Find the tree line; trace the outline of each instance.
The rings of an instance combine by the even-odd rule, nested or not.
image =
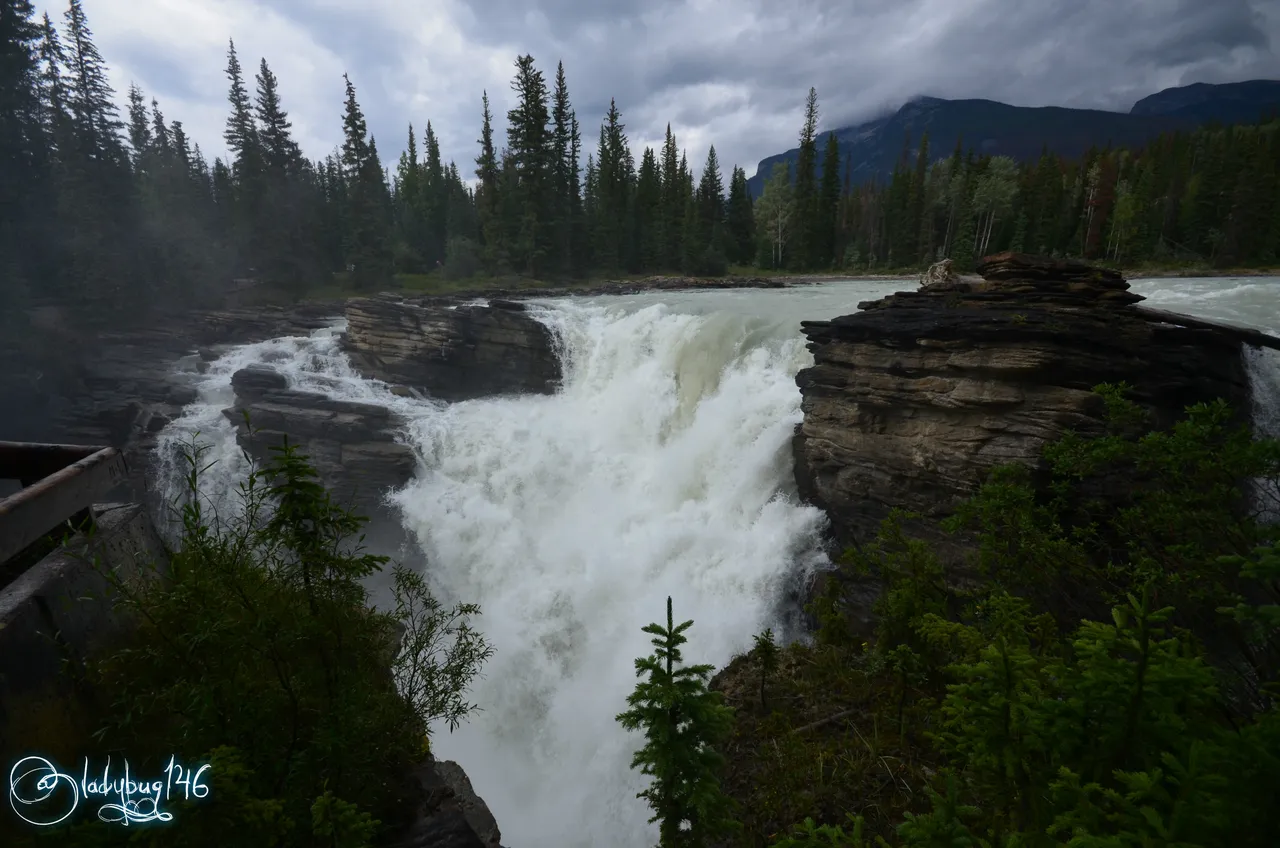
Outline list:
[[[917,267],[949,255],[964,269],[980,255],[1009,248],[1125,264],[1184,260],[1229,265],[1280,261],[1280,122],[1166,134],[1142,149],[1092,149],[1078,163],[1046,151],[1035,163],[978,155],[957,142],[952,155],[935,160],[929,137],[904,141],[901,159],[890,178],[853,185],[835,133],[819,134],[817,93],[810,89],[795,166],[779,165],[754,202],[742,168],[732,165],[726,177],[713,146],[697,176],[669,126],[661,148],[633,152],[618,105],[611,102],[592,146],[571,103],[563,63],[550,82],[528,54],[516,59],[504,135],[484,93],[475,162],[444,162],[434,127],[408,127],[406,148],[393,168],[385,167],[349,77],[345,78],[342,147],[318,161],[306,158],[295,139],[278,80],[265,60],[246,70],[232,42],[227,52],[228,114],[224,135],[228,156],[209,161],[179,121],[165,117],[157,100],[131,85],[122,115],[79,0],[70,0],[60,28],[25,0],[0,0],[0,298],[11,316],[22,303],[76,304],[83,314],[112,319],[147,308],[219,303],[236,280],[256,282],[300,296],[344,273],[355,290],[391,286],[397,274],[522,275],[544,280],[627,273],[723,274],[729,266],[850,273]]]
[[[897,165],[888,180],[852,185],[836,176],[841,159],[837,136],[829,132],[820,168],[815,153],[816,95],[811,91],[796,164],[778,163],[755,207],[760,238],[759,265],[799,270],[863,270],[919,267],[948,257],[966,271],[982,256],[1007,249],[1064,257],[1075,257],[1127,267],[1146,263],[1211,265],[1216,267],[1265,266],[1280,262],[1280,119],[1254,125],[1212,126],[1164,134],[1142,148],[1093,148],[1077,162],[1045,150],[1038,160],[1019,163],[1008,157],[978,155],[958,140],[950,156],[935,158],[927,132],[915,146],[906,138]]]

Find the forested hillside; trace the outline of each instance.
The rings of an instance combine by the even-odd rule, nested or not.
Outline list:
[[[572,108],[563,65],[549,79],[528,55],[515,60],[515,104],[502,121],[477,92],[478,143],[474,161],[445,163],[430,121],[406,125],[407,151],[388,169],[367,127],[352,79],[335,88],[335,119],[342,114],[342,148],[317,162],[307,158],[293,139],[282,87],[264,58],[249,66],[228,46],[227,158],[210,159],[158,102],[133,86],[121,111],[79,0],[71,0],[60,25],[35,15],[31,0],[0,0],[0,300],[11,317],[19,305],[56,301],[100,320],[142,315],[149,309],[219,302],[231,288],[253,282],[294,297],[335,283],[365,291],[394,285],[398,274],[429,274],[452,279],[513,274],[540,280],[650,272],[723,273],[728,265],[753,265],[797,271],[870,271],[914,267],[949,254],[964,268],[974,256],[1010,247],[1126,263],[1187,261],[1227,266],[1275,263],[1280,237],[1280,123],[1169,133],[1141,150],[1092,150],[1079,162],[1047,154],[1031,165],[950,148],[957,139],[907,139],[897,170],[886,183],[843,184],[834,176],[842,154],[833,135],[819,151],[817,97],[810,95],[795,172],[778,171],[754,205],[741,167],[723,171],[712,147],[698,174],[670,130],[660,150],[632,151],[616,104],[596,127]]]

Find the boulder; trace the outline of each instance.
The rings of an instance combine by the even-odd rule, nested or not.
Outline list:
[[[391,844],[391,848],[501,848],[501,836],[497,823],[484,801],[476,795],[465,772],[457,763],[429,758],[414,771],[412,785],[418,806],[411,824]]]
[[[803,497],[827,511],[836,543],[846,545],[868,540],[893,508],[904,508],[934,519],[950,513],[998,465],[1014,462],[1041,469],[1041,448],[1067,431],[1099,432],[1103,426],[1103,403],[1091,390],[1100,383],[1125,381],[1135,388],[1132,398],[1152,413],[1156,426],[1171,424],[1189,404],[1222,397],[1242,412],[1248,409],[1250,390],[1242,354],[1242,342],[1257,343],[1240,330],[1132,307],[1140,299],[1117,272],[1077,263],[1004,252],[982,261],[977,282],[948,279],[858,305],[862,311],[830,320],[803,323],[815,363],[798,374],[804,416],[793,441],[797,483]]]
[[[548,394],[556,389],[562,374],[551,332],[520,303],[500,300],[484,304],[458,304],[442,299],[409,300],[385,295],[349,301],[346,308],[347,325],[344,346],[354,365],[363,375],[418,391],[449,402],[495,395],[527,393]]]

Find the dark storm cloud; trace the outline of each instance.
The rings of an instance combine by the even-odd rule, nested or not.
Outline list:
[[[427,3],[369,0],[85,0],[92,22],[115,15],[115,43],[101,41],[108,60],[126,51],[126,70],[178,101],[161,105],[203,139],[220,137],[225,85],[221,75],[226,36],[235,35],[246,68],[256,68],[258,55],[267,54],[310,155],[325,155],[340,138],[341,73],[349,71],[387,164],[398,156],[409,120],[420,134],[430,118],[447,157],[469,173],[479,131],[481,90],[488,90],[501,139],[515,56],[530,52],[550,83],[561,59],[589,152],[611,98],[616,98],[633,144],[658,143],[669,121],[696,166],[714,142],[723,165],[743,164],[750,174],[760,158],[793,146],[807,89],[818,88],[823,127],[847,125],[921,95],[988,98],[1023,105],[1062,105],[1125,110],[1138,98],[1173,85],[1279,76],[1280,0],[686,0],[433,0]],[[184,74],[175,57],[200,61],[200,71]]]

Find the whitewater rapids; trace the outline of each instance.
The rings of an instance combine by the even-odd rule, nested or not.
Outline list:
[[[514,848],[645,848],[657,837],[644,802],[634,797],[645,783],[628,765],[641,740],[614,721],[634,685],[634,658],[651,650],[642,626],[664,618],[666,596],[673,595],[676,620],[694,619],[685,660],[722,666],[765,626],[776,626],[787,582],[824,562],[819,546],[825,517],[795,499],[789,439],[801,418],[795,373],[812,362],[797,325],[854,311],[858,302],[914,286],[900,281],[843,281],[798,289],[662,293],[535,304],[533,313],[554,332],[564,367],[564,385],[557,394],[442,403],[397,397],[384,385],[358,376],[339,350],[340,327],[238,348],[214,362],[198,386],[200,399],[161,434],[160,456],[170,497],[177,491],[176,447],[197,432],[217,461],[205,491],[226,510],[246,469],[222,410],[234,401],[229,377],[252,362],[268,364],[285,374],[292,388],[389,406],[407,422],[403,436],[421,458],[416,478],[387,500],[425,556],[429,581],[441,599],[479,602],[484,612],[479,624],[497,651],[471,693],[483,710],[453,734],[440,727],[433,743],[437,756],[461,762]],[[1261,286],[1273,323],[1280,325],[1276,284],[1270,281],[1142,281],[1133,285],[1157,306],[1258,325],[1251,301]],[[1258,359],[1254,378],[1280,370]],[[1214,293],[1244,286],[1231,298]]]

